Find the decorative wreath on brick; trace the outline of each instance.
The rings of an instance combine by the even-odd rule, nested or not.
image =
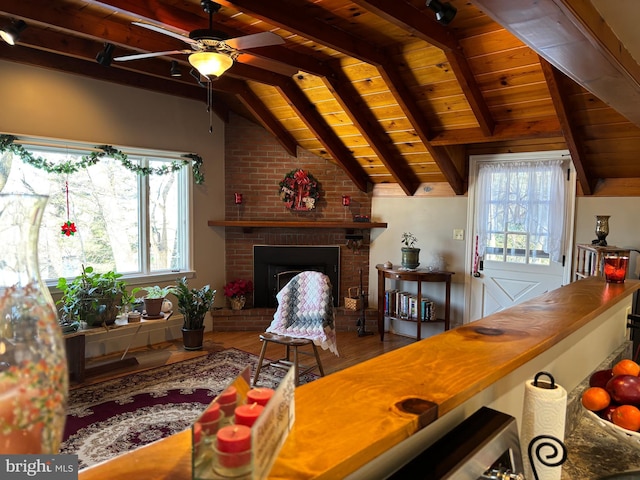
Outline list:
[[[297,169],[288,173],[280,183],[280,197],[289,209],[299,211],[308,211],[314,209],[319,196],[318,181],[310,174],[301,169]]]

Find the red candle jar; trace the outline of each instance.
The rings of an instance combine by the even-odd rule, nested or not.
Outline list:
[[[235,409],[235,425],[242,425],[252,427],[258,418],[261,413],[264,409],[264,406],[260,405],[257,403],[250,403],[252,404],[241,405]]]
[[[216,451],[217,457],[217,464],[224,469],[237,469],[251,465],[251,428],[244,425],[229,425],[221,428],[217,433]]]
[[[342,205],[346,207],[349,206],[350,206],[351,200],[350,196],[347,195],[343,195],[342,198]]]
[[[235,387],[230,386],[218,396],[216,404],[219,404],[220,408],[222,412],[226,418],[232,418],[237,404],[237,392]]]
[[[212,403],[207,409],[201,416],[199,420],[199,424],[201,425],[202,431],[205,435],[212,435],[216,433],[218,429],[220,417],[221,416],[220,409],[220,405],[217,403]]]
[[[629,258],[627,255],[614,253],[610,254],[606,254],[604,260],[604,272],[607,283],[624,283],[626,276],[628,266]]]
[[[250,390],[247,394],[247,404],[256,403],[260,405],[265,406],[274,394],[274,390],[269,388],[255,388]]]
[[[240,193],[234,193],[234,201],[236,205],[238,205],[242,204],[243,200],[243,195]]]
[[[200,444],[201,438],[202,426],[199,422],[195,422],[192,428],[192,442],[194,447],[196,447]]]

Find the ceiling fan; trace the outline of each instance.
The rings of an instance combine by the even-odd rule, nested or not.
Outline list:
[[[201,4],[204,10],[209,16],[209,29],[198,29],[190,32],[188,37],[171,31],[155,25],[141,22],[131,22],[135,25],[182,40],[189,45],[192,49],[176,50],[128,55],[114,58],[113,61],[126,61],[178,54],[189,54],[188,61],[203,76],[211,80],[217,78],[227,70],[244,50],[259,47],[283,44],[285,40],[271,32],[263,32],[229,39],[223,38],[227,36],[222,32],[213,30],[212,15],[220,10],[222,6],[210,0],[201,0]]]

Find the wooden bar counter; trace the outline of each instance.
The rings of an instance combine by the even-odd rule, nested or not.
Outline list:
[[[623,284],[605,284],[602,278],[596,277],[576,282],[499,313],[426,339],[296,388],[296,421],[268,477],[283,480],[312,478],[331,479],[345,478],[409,437],[427,434],[427,443],[434,441],[481,406],[487,405],[519,418],[522,407],[523,382],[542,368],[549,369],[564,388],[571,390],[605,358],[626,339],[626,312],[630,307],[633,292],[640,288],[640,281],[628,280]],[[110,478],[136,478],[178,480],[191,478],[191,442],[188,430],[79,472],[81,480],[102,480]]]

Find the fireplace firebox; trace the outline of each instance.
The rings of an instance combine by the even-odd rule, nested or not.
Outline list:
[[[310,270],[321,272],[328,276],[331,282],[334,302],[334,306],[338,306],[340,298],[339,293],[340,252],[340,246],[290,246],[254,245],[253,277],[254,287],[253,301],[255,307],[277,307],[277,301],[276,296],[279,291],[292,277],[301,272]]]

